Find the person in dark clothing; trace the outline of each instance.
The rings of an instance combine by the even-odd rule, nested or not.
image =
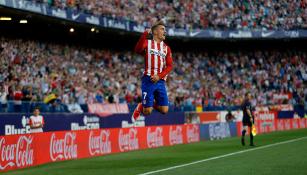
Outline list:
[[[242,104],[243,118],[242,120],[243,126],[241,141],[242,145],[245,146],[245,137],[244,139],[247,130],[249,127],[250,135],[250,146],[254,146],[253,137],[254,137],[252,133],[252,126],[254,122],[254,116],[252,114],[252,108],[251,103],[252,95],[249,93],[247,93],[245,97],[245,99]]]
[[[231,122],[235,120],[236,119],[230,110],[228,110],[228,112],[225,117],[225,118],[227,122]]]

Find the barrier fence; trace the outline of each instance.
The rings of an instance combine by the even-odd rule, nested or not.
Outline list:
[[[106,116],[100,116],[93,114],[86,113],[85,114],[56,113],[58,114],[41,114],[44,116],[45,124],[44,129],[43,127],[44,132],[57,131],[82,130],[86,130],[108,128],[122,128],[122,122],[125,121],[131,123],[131,114],[113,114]],[[4,135],[23,134],[30,133],[29,119],[30,115],[28,114],[0,114],[0,135]],[[159,113],[154,113],[149,117],[145,117],[144,121],[146,126],[161,125],[177,125],[184,124],[184,112],[173,112],[166,115],[163,115]]]
[[[56,115],[51,114],[45,116],[46,123],[50,123],[44,129],[45,133],[28,134],[29,130],[27,123],[27,117],[19,114],[9,114],[1,115],[0,126],[0,171],[5,171],[24,168],[52,162],[83,158],[130,151],[151,148],[196,142],[203,140],[214,140],[237,136],[241,136],[242,125],[239,111],[237,115],[237,119],[232,122],[224,122],[225,111],[218,113],[209,113],[215,117],[209,117],[210,120],[205,120],[206,114],[199,114],[191,113],[186,116],[186,121],[193,122],[205,122],[200,124],[184,124],[184,113],[173,113],[166,116],[155,114],[145,118],[146,125],[157,125],[155,126],[123,128],[118,124],[124,119],[130,119],[130,115],[124,114],[119,114],[108,116],[102,116],[78,114]],[[258,134],[303,128],[307,128],[307,118],[302,118],[278,119],[278,112],[272,111],[255,113],[255,124]],[[102,129],[103,126],[109,126],[113,121],[115,128],[108,128]],[[207,123],[212,119],[215,123]]]
[[[237,136],[241,137],[242,127],[242,122],[220,122],[216,123],[200,124],[200,139],[203,140],[216,140],[231,137]],[[307,128],[307,118],[289,119],[278,119],[272,118],[274,119],[257,119],[255,122],[255,126],[258,134],[268,133],[276,131],[282,131]],[[247,134],[249,134],[249,131],[247,131]]]
[[[19,169],[38,165],[53,162],[90,157],[122,152],[167,146],[197,142],[200,140],[199,131],[199,125],[189,124],[184,125],[173,125],[161,126],[143,127],[125,128],[103,129],[90,130],[72,131],[64,131],[50,132],[31,134],[12,135],[8,136],[0,136],[0,171],[5,171]]]
[[[300,118],[298,119],[282,119],[264,120],[257,120],[255,121],[255,125],[258,134],[274,132],[275,131],[283,131],[297,129],[307,128],[307,118]],[[242,127],[242,122],[237,122],[237,135],[239,136],[241,135]]]

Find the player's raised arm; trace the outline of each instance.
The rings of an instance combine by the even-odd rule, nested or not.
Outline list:
[[[164,70],[163,68],[163,71],[159,74],[158,75],[161,80],[163,78],[170,73],[173,67],[173,62],[171,50],[168,46],[167,48],[166,62],[166,66]]]
[[[146,29],[142,35],[141,36],[135,47],[134,51],[139,54],[142,54],[144,50],[146,47],[146,38],[150,32],[150,29]]]

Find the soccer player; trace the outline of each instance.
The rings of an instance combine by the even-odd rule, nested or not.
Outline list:
[[[160,112],[160,113],[165,114],[168,112],[168,98],[166,88],[165,81],[168,75],[172,69],[172,55],[170,47],[165,44],[164,42],[166,34],[165,26],[163,22],[159,21],[150,28],[152,29],[146,29],[137,43],[135,47],[135,52],[144,56],[145,62],[145,70],[143,74],[141,87],[142,89],[142,103],[138,104],[132,116],[132,122],[134,122],[140,117],[141,113],[144,115],[148,115],[152,113],[153,108]],[[152,33],[152,39],[147,39],[150,33]]]
[[[251,103],[252,95],[249,93],[247,93],[244,100],[242,105],[243,115],[242,124],[243,122],[243,127],[241,141],[241,143],[244,147],[245,145],[245,139],[244,139],[247,129],[248,128],[249,128],[250,134],[250,146],[254,146],[253,140],[252,127],[252,126],[254,122],[254,117],[252,113],[252,108]]]
[[[30,122],[29,120],[30,128],[30,132],[32,133],[36,133],[43,132],[44,120],[43,116],[40,115],[40,111],[39,108],[35,108],[32,116],[30,116]]]

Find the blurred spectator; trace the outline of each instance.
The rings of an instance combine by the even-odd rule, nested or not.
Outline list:
[[[82,110],[80,105],[77,103],[76,102],[76,101],[72,99],[70,103],[68,104],[67,105],[69,112],[74,113],[83,113],[83,110]]]
[[[294,114],[293,118],[295,119],[299,119],[300,117],[297,112],[294,112]]]
[[[0,101],[1,109],[2,111],[6,111],[7,106],[7,102],[8,94],[4,86],[0,86]]]
[[[227,122],[231,122],[235,120],[236,118],[235,117],[229,109],[228,112],[225,117],[225,118]]]
[[[13,92],[14,108],[15,111],[17,112],[21,112],[22,101],[23,95],[21,89],[22,91],[22,89],[21,85],[17,85],[17,87]]]

